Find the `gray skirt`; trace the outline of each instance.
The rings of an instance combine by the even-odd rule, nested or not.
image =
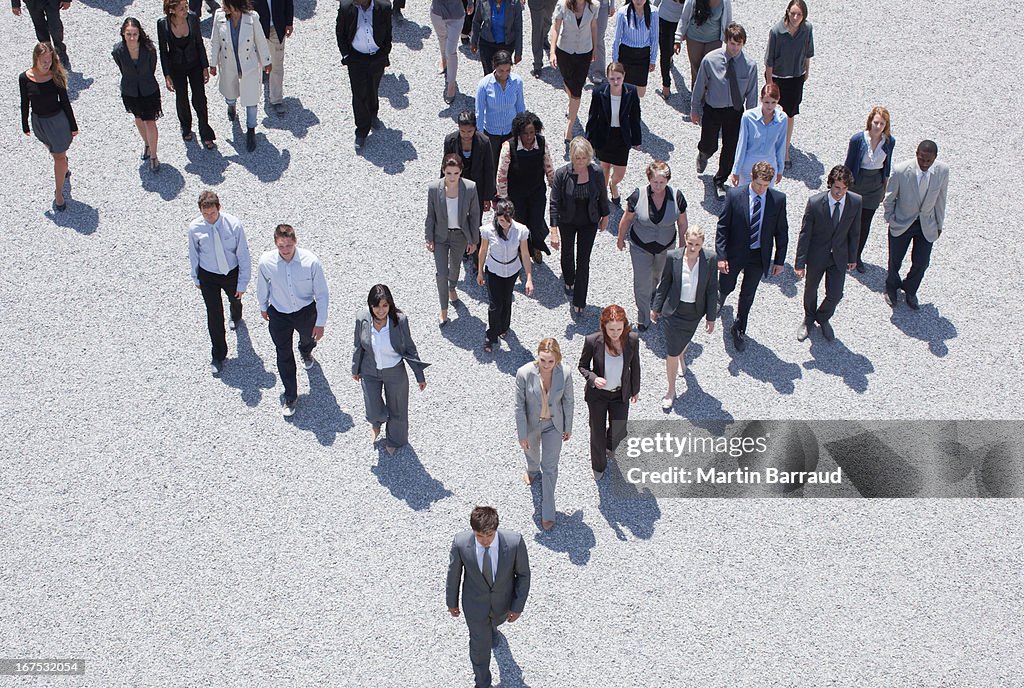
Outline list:
[[[854,184],[849,189],[862,196],[862,210],[876,211],[882,201],[883,189],[882,169],[868,170],[861,169],[859,173],[858,178]]]
[[[695,304],[680,302],[675,312],[661,319],[663,335],[664,335],[667,355],[674,357],[679,356],[691,340],[704,314],[697,312]]]
[[[65,113],[62,111],[50,116],[41,117],[34,113],[31,116],[32,129],[36,137],[49,149],[52,154],[58,154],[66,152],[72,143],[72,136],[69,122]]]

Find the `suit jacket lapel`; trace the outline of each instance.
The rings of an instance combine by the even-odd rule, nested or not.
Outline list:
[[[442,229],[447,231],[448,225],[448,220],[447,201],[445,191],[445,183],[443,177],[435,188],[438,195],[439,214],[442,221]]]
[[[400,330],[401,319],[397,324],[393,322],[389,323],[389,338],[394,349],[403,359],[405,358],[404,351],[405,353],[404,338],[403,334]]]
[[[595,373],[598,369],[600,372],[599,377],[603,377],[605,372],[605,344],[603,334],[599,334],[594,346],[594,363]]]
[[[475,535],[470,533],[469,543],[463,549],[463,558],[466,563],[465,568],[471,572],[471,575],[479,579],[481,583],[485,586],[487,585],[479,564],[476,557],[476,542]]]

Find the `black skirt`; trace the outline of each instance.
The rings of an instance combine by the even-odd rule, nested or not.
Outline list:
[[[629,148],[626,144],[620,127],[612,127],[609,131],[606,143],[595,151],[596,156],[599,161],[605,163],[618,166],[625,166],[628,164]]]
[[[799,107],[802,101],[804,83],[806,79],[806,75],[798,77],[788,78],[773,77],[773,81],[778,86],[780,93],[779,105],[781,106],[789,118],[798,115],[800,111]]]
[[[641,48],[635,48],[620,44],[619,51],[619,61],[625,68],[625,82],[639,87],[646,87],[650,68],[650,60],[651,50],[649,46]]]
[[[580,98],[588,73],[593,51],[582,54],[575,54],[566,52],[556,47],[557,66],[566,87],[574,98]]]
[[[158,90],[151,95],[138,97],[132,96],[122,95],[122,101],[127,112],[144,121],[153,121],[162,117],[161,92]]]

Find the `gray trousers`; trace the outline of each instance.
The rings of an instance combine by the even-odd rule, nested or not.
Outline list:
[[[558,467],[562,442],[562,433],[558,431],[551,420],[547,420],[529,429],[527,437],[529,448],[525,453],[527,464],[527,472],[533,477],[540,473],[542,488],[542,519],[546,521],[555,521],[555,506],[554,493],[558,475]]]
[[[435,242],[433,255],[435,260],[436,280],[440,306],[441,310],[447,310],[449,306],[448,289],[456,289],[460,276],[462,259],[467,248],[467,241],[462,229],[455,231],[448,231],[448,243]]]
[[[635,301],[638,309],[637,324],[647,326],[651,325],[650,314],[652,296],[658,285],[667,259],[667,250],[655,255],[630,243],[629,250],[633,273],[633,288]]]
[[[533,69],[542,69],[544,61],[544,42],[551,30],[553,13],[558,0],[528,0],[528,6],[530,10],[531,22],[531,42],[533,57]]]
[[[64,39],[64,29],[60,14],[60,0],[26,0],[25,4],[31,18],[38,42],[51,43],[63,63],[67,67],[67,54]]]
[[[470,619],[467,615],[466,620],[469,631],[469,653],[475,679],[475,686],[482,688],[489,688],[492,684],[492,677],[490,669],[491,652],[494,635],[499,625],[505,621],[505,617],[499,618]]]
[[[597,35],[596,56],[596,61],[590,64],[590,73],[591,77],[605,78],[606,61],[606,44],[605,39],[609,18],[608,14],[609,0],[602,0],[597,5],[596,10]]]
[[[387,446],[398,448],[408,444],[408,419],[409,379],[404,361],[391,368],[378,370],[376,375],[361,374],[361,382],[367,421],[377,428],[386,423],[385,441]]]

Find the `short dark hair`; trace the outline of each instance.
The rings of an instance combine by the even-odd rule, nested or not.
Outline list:
[[[536,114],[528,110],[525,110],[515,115],[511,125],[511,138],[512,142],[509,143],[510,148],[513,150],[522,131],[525,127],[531,124],[534,126],[536,134],[541,134],[543,127],[542,122]]]
[[[279,224],[275,227],[274,236],[275,246],[278,239],[281,238],[289,238],[296,242],[297,240],[295,230],[290,224]]]
[[[386,301],[389,306],[388,317],[396,326],[398,323],[398,316],[401,311],[396,306],[391,292],[388,286],[383,284],[375,284],[369,291],[367,299],[367,306],[371,309],[377,305],[382,301]]]
[[[937,143],[931,140],[925,139],[920,142],[916,150],[923,153],[930,153],[937,156],[938,150]]]
[[[731,22],[726,28],[724,34],[727,43],[730,39],[740,43],[745,44],[747,40],[747,34],[743,26],[735,22]]]
[[[492,70],[502,65],[513,65],[512,57],[509,51],[505,50],[499,50],[492,56]]]
[[[198,204],[200,209],[207,207],[215,207],[220,208],[220,203],[218,195],[216,192],[209,190],[205,190],[200,193],[198,200]]]
[[[460,112],[457,118],[457,126],[472,126],[476,128],[477,124],[475,112],[471,110],[465,110]]]
[[[476,506],[471,513],[470,520],[470,524],[473,531],[477,533],[488,533],[495,532],[499,526],[499,517],[496,509],[488,506]]]
[[[830,190],[835,182],[842,182],[845,186],[850,187],[854,181],[853,175],[850,169],[844,165],[837,165],[830,170],[827,179],[827,185]]]

